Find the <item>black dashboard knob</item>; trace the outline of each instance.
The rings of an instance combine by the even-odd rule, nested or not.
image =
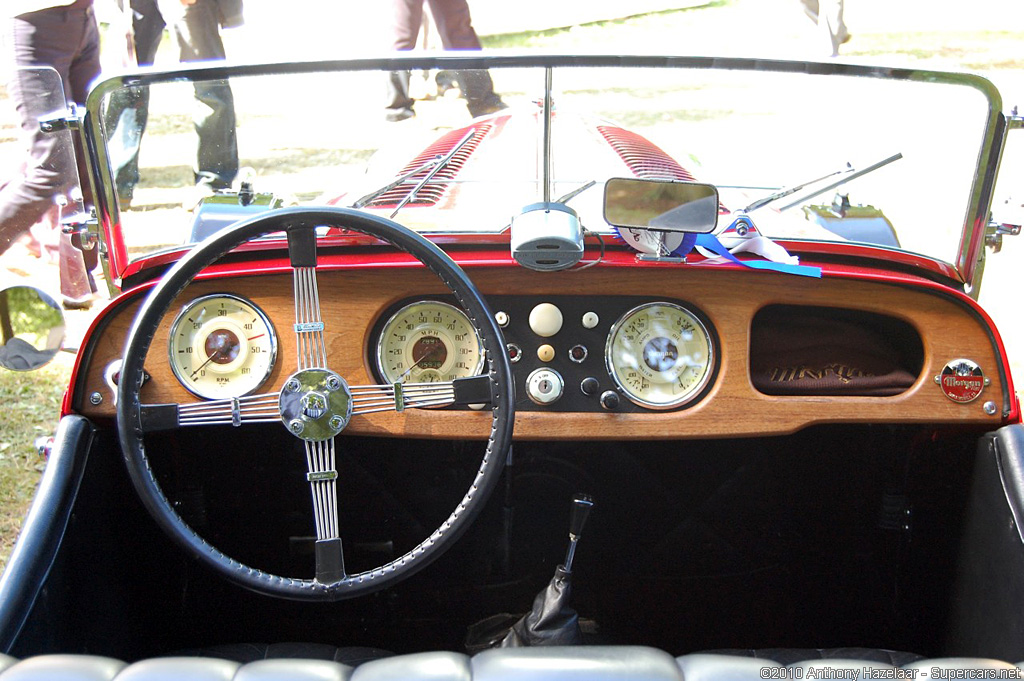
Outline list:
[[[593,396],[597,394],[600,389],[600,384],[597,378],[591,376],[583,379],[580,384],[580,388],[583,394],[589,396]]]
[[[601,394],[600,403],[603,408],[607,410],[614,410],[618,408],[620,403],[620,396],[614,391],[608,390]]]

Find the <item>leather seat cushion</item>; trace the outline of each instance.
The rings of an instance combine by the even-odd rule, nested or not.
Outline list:
[[[772,661],[784,666],[802,662],[821,660],[856,660],[879,663],[900,667],[924,659],[921,655],[907,652],[870,648],[848,647],[818,649],[814,648],[775,648],[753,649],[726,649],[703,651],[709,654],[739,656]]]
[[[267,659],[307,659],[332,661],[352,667],[356,667],[365,662],[393,656],[393,652],[373,647],[339,647],[327,644],[295,642],[269,644],[263,643],[238,643],[175,652],[175,656],[186,656],[212,658],[234,661],[242,664]]]

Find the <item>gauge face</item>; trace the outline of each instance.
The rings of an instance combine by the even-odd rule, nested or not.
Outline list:
[[[237,397],[251,393],[262,385],[269,375],[275,363],[277,346],[275,331],[264,313],[251,303],[235,296],[220,294],[202,297],[188,303],[172,324],[169,345],[169,359],[174,374],[186,389],[201,397],[215,399]]]
[[[683,405],[695,398],[707,384],[711,376],[714,357],[713,345],[706,327],[693,313],[675,304],[659,302],[639,306],[624,314],[612,327],[606,345],[606,362],[609,373],[628,398],[635,403],[648,408],[665,409]]]
[[[422,301],[407,305],[398,310],[384,325],[377,346],[377,364],[382,377],[389,383],[415,383],[449,381],[479,374],[483,364],[482,346],[472,324],[464,312],[453,306],[439,301]]]

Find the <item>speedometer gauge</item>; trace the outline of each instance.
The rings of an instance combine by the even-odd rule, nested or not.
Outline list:
[[[404,306],[391,316],[382,328],[377,347],[377,364],[382,377],[389,383],[415,383],[447,381],[477,375],[483,366],[483,348],[471,322],[464,312],[449,304],[438,301],[421,301]]]
[[[640,406],[656,409],[666,409],[681,406],[696,398],[707,384],[712,374],[714,349],[708,330],[697,316],[681,306],[665,302],[643,304],[625,313],[612,327],[606,345],[606,364],[611,377],[629,399]]]
[[[252,303],[234,295],[218,294],[198,298],[188,303],[172,323],[169,344],[169,357],[172,371],[184,387],[198,396],[210,399],[219,399],[237,397],[251,393],[264,383],[274,366],[277,348],[276,334],[266,315]]]

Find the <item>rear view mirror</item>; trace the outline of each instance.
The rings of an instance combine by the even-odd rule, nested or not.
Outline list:
[[[0,291],[0,367],[17,371],[30,371],[40,368],[52,360],[63,345],[65,334],[65,321],[60,307],[54,299],[44,292],[33,287],[18,285]]]
[[[717,188],[712,185],[668,180],[612,178],[605,184],[604,209],[605,220],[614,227],[647,229],[666,232],[711,233],[717,224],[719,202]]]

